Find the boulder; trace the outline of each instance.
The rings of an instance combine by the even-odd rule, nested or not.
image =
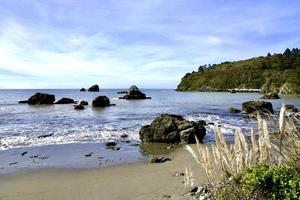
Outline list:
[[[94,107],[104,107],[112,105],[110,103],[110,102],[109,98],[105,96],[99,96],[97,97],[93,100],[92,105]]]
[[[74,109],[78,110],[82,110],[85,109],[83,105],[79,104],[80,105],[76,105],[75,104]]]
[[[87,90],[85,88],[81,88],[80,91],[82,92]]]
[[[280,99],[279,95],[275,92],[270,92],[269,93],[262,95],[264,96],[260,99]]]
[[[131,86],[128,90],[126,95],[122,97],[118,98],[121,99],[129,99],[127,100],[134,99],[150,99],[150,97],[146,97],[146,95],[142,92],[141,92],[137,86],[133,85],[134,86]]]
[[[140,138],[142,142],[151,142],[174,143],[196,143],[195,137],[197,137],[201,142],[206,133],[206,128],[200,123],[185,120],[182,116],[177,115],[163,114],[159,115],[161,116],[156,117],[152,123],[148,125],[142,127],[139,132]]]
[[[231,107],[230,107],[228,111],[231,113],[240,113],[241,111],[235,108]]]
[[[97,84],[92,86],[88,89],[88,91],[93,92],[99,92],[99,86]]]
[[[54,104],[72,104],[76,103],[73,99],[69,98],[63,98],[61,99]]]
[[[298,112],[298,110],[295,106],[291,105],[285,105],[287,113],[288,112],[293,113]]]
[[[31,105],[44,104],[53,104],[55,100],[55,96],[51,94],[43,93],[39,93],[39,92],[35,94],[28,99],[27,103]],[[23,101],[22,101],[20,102],[25,102]]]
[[[248,114],[265,113],[273,113],[274,111],[271,103],[270,102],[260,101],[247,101],[249,102],[244,102],[242,105],[242,110]]]
[[[84,105],[82,106],[87,105],[88,105],[88,102],[86,101],[82,101],[81,100],[80,105]]]

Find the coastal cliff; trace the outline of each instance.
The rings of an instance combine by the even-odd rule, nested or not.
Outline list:
[[[272,54],[268,53],[268,55],[234,62],[224,62],[220,64],[206,65],[200,66],[197,72],[187,73],[182,79],[180,83],[177,87],[177,91],[226,91],[234,88],[261,89],[262,93],[272,92],[276,92],[280,94],[300,94],[300,49],[296,48],[291,50],[287,48],[283,54]]]

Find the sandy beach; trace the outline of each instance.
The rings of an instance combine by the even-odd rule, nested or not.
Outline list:
[[[17,200],[21,199],[26,200],[56,199],[75,200],[85,199],[94,200],[94,199],[125,200],[176,199],[191,199],[186,195],[189,188],[184,188],[183,176],[174,176],[178,172],[184,172],[186,167],[191,168],[195,175],[196,184],[205,184],[207,181],[204,171],[194,161],[188,152],[182,147],[167,155],[173,160],[162,163],[153,163],[143,162],[132,164],[110,167],[99,169],[49,169],[35,170],[28,172],[21,172],[10,174],[0,176],[0,200]]]

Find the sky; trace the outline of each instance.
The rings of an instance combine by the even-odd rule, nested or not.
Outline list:
[[[199,65],[218,63],[265,55],[269,52],[276,53],[283,52],[286,48],[300,47],[300,0],[156,0],[30,0],[0,0],[0,88],[76,88],[87,87],[98,82],[101,88],[127,88],[134,83],[141,88],[176,88],[184,74],[197,69]]]

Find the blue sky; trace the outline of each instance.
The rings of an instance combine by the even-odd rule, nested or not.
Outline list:
[[[0,88],[77,88],[86,87],[97,82],[103,88],[126,88],[133,84],[137,85],[142,88],[175,88],[184,74],[196,69],[200,65],[235,60],[264,55],[268,52],[283,52],[285,48],[300,47],[300,0],[294,0],[153,0],[46,0],[0,0]]]

